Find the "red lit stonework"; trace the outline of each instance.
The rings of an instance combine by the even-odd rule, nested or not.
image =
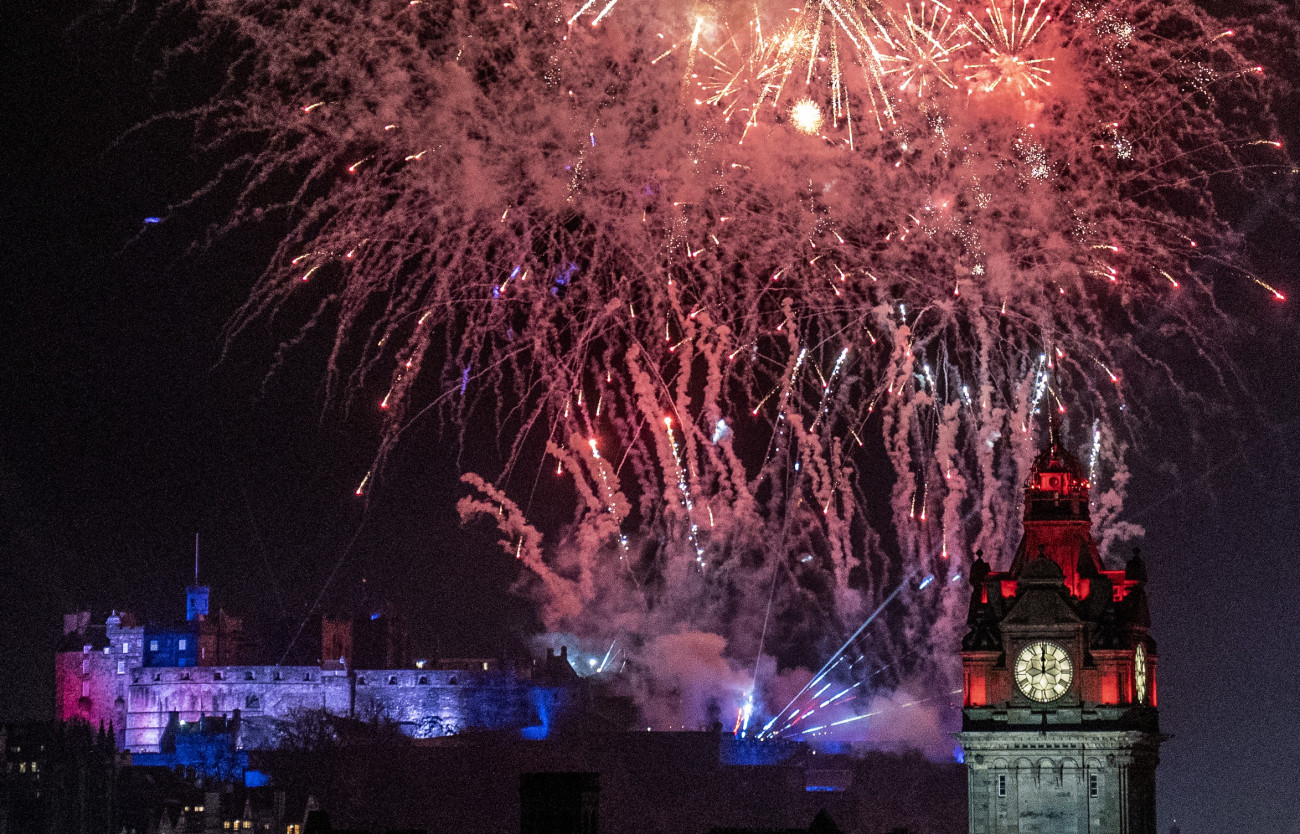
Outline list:
[[[978,834],[1033,831],[1155,833],[1154,776],[1160,742],[1156,707],[1156,643],[1151,639],[1145,567],[1137,551],[1122,570],[1106,569],[1091,532],[1088,482],[1077,458],[1058,445],[1058,426],[1053,426],[1050,444],[1037,456],[1025,487],[1024,534],[1007,571],[995,572],[979,553],[969,574],[972,587],[967,633],[962,644],[964,705],[962,738],[970,783],[970,832]],[[1033,828],[1034,821],[1051,820],[1051,828]]]

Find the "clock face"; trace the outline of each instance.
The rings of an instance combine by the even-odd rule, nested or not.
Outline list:
[[[1042,703],[1054,701],[1063,695],[1071,684],[1073,673],[1071,661],[1065,649],[1057,644],[1046,641],[1039,641],[1023,647],[1017,656],[1014,668],[1015,681],[1021,692],[1030,699]]]
[[[1143,645],[1139,644],[1135,649],[1134,658],[1134,677],[1136,698],[1139,703],[1145,703],[1147,695],[1147,671],[1145,650]]]

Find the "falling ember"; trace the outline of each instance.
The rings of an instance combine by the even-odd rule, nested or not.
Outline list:
[[[1276,301],[1286,301],[1286,296],[1282,293],[1267,283],[1260,279],[1254,278],[1254,282],[1272,294]]]

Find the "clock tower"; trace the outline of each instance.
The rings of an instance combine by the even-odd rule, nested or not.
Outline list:
[[[1048,447],[1035,459],[1025,490],[1024,536],[1006,572],[994,572],[979,553],[969,575],[973,588],[968,619],[969,630],[962,643],[964,698],[962,742],[968,773],[970,834],[1155,834],[1155,770],[1162,736],[1158,730],[1156,645],[1150,637],[1145,568],[1137,552],[1123,570],[1106,570],[1090,531],[1089,484],[1076,457],[1060,447],[1055,424]]]

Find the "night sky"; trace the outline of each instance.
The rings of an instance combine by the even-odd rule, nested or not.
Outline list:
[[[219,219],[201,209],[168,213],[211,174],[183,118],[128,132],[151,115],[199,103],[220,68],[194,63],[191,87],[155,84],[157,34],[137,24],[78,18],[90,9],[70,4],[51,10],[31,5],[8,10],[0,37],[0,253],[5,291],[0,299],[0,678],[0,721],[50,717],[53,703],[53,657],[62,613],[88,607],[100,619],[113,606],[155,618],[181,617],[196,530],[202,541],[202,576],[216,604],[246,617],[251,631],[265,635],[262,651],[277,660],[333,574],[320,606],[341,607],[360,593],[361,580],[408,615],[416,649],[454,654],[502,651],[534,629],[531,607],[507,593],[517,565],[497,548],[491,530],[461,527],[455,513],[459,468],[475,463],[432,423],[408,435],[368,506],[352,494],[374,455],[380,424],[370,411],[323,403],[322,344],[306,343],[277,373],[267,376],[281,334],[271,320],[226,345],[224,331],[281,231],[270,222],[203,245],[208,225]],[[1150,427],[1136,456],[1127,517],[1145,526],[1154,635],[1159,645],[1162,728],[1170,734],[1159,773],[1160,830],[1177,820],[1186,834],[1235,830],[1300,834],[1300,779],[1295,778],[1300,641],[1295,599],[1300,582],[1300,302],[1279,303],[1239,280],[1219,300],[1243,325],[1231,338],[1246,396],[1210,396],[1191,425],[1152,383]],[[1288,295],[1300,300],[1300,231],[1283,218],[1296,212],[1294,187],[1280,184],[1276,193],[1226,208],[1247,228],[1261,275]],[[1300,147],[1300,113],[1283,113],[1292,147]],[[315,660],[310,627],[289,658]]]

